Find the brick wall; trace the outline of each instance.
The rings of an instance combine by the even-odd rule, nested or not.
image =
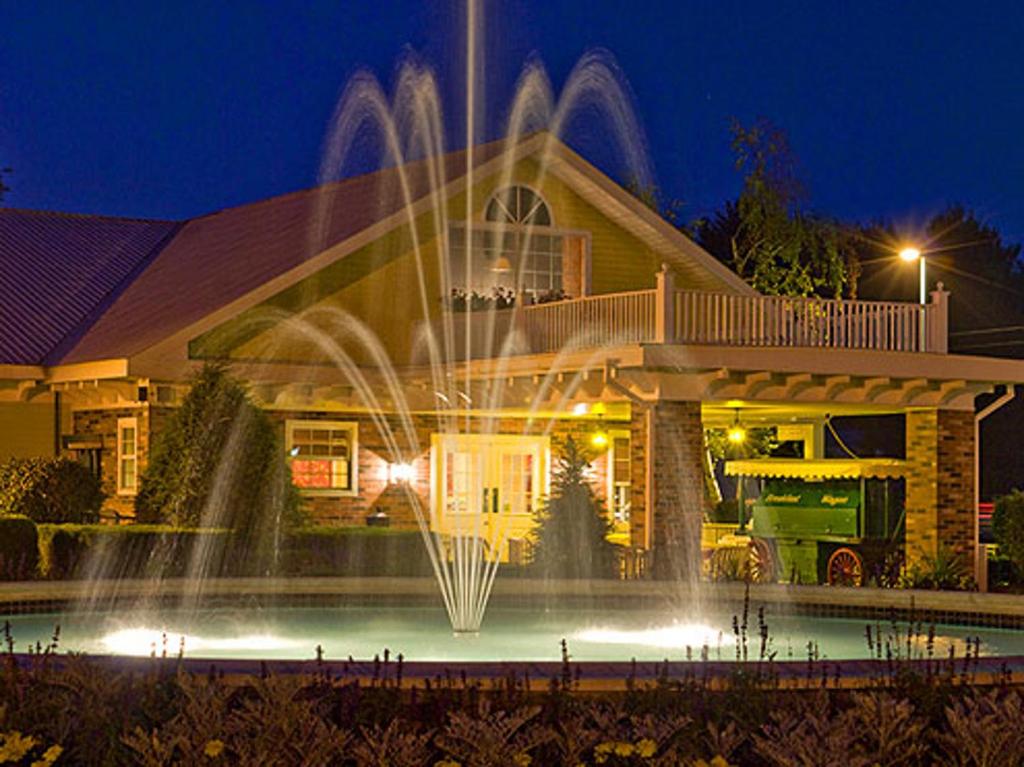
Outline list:
[[[700,402],[659,402],[650,410],[651,446],[653,454],[647,457],[653,462],[653,482],[650,493],[653,510],[652,519],[652,572],[655,577],[686,581],[698,574],[700,566],[700,538],[704,507],[704,487],[702,454],[704,449]]]
[[[388,484],[388,467],[392,460],[388,445],[373,417],[367,414],[346,414],[334,412],[268,411],[268,415],[278,422],[282,439],[286,420],[325,420],[354,422],[358,425],[357,494],[344,496],[310,495],[306,497],[306,509],[317,523],[332,525],[361,525],[368,515],[379,509],[389,514],[392,527],[413,528],[417,526],[414,505],[406,488]],[[551,423],[546,419],[537,419],[530,425],[525,418],[472,418],[468,424],[462,417],[458,422],[459,431],[472,434],[489,433],[504,435],[541,435],[547,432],[552,440],[552,463],[558,459],[558,445],[572,435],[580,444],[588,445],[594,429],[628,428],[628,424],[611,421],[599,424],[593,420],[559,419]],[[443,430],[444,424],[436,415],[414,414],[411,418],[413,432],[421,452],[410,460],[417,475],[409,487],[417,498],[424,514],[429,514],[431,470],[430,459],[431,436]],[[607,454],[601,453],[592,462],[593,485],[598,496],[606,501],[607,479]],[[383,418],[403,451],[408,451],[409,441],[399,418],[386,414]]]
[[[103,506],[103,516],[134,517],[134,495],[117,495],[117,421],[121,418],[136,418],[138,427],[137,438],[137,449],[138,455],[137,474],[140,478],[148,460],[151,436],[150,417],[151,409],[147,403],[115,409],[75,410],[72,416],[73,433],[77,435],[94,435],[101,438],[102,446],[100,459],[102,488],[107,497]]]
[[[305,497],[305,508],[317,524],[333,525],[362,525],[369,514],[379,509],[387,513],[394,528],[413,528],[417,527],[414,503],[405,487],[388,483],[388,470],[391,459],[386,440],[371,415],[316,411],[303,412],[270,410],[268,414],[276,424],[283,444],[286,420],[325,420],[354,422],[358,425],[357,494],[353,496],[309,495]],[[101,436],[103,445],[101,460],[103,489],[109,496],[104,508],[109,515],[134,516],[134,496],[118,496],[116,490],[116,425],[119,418],[134,417],[138,419],[139,475],[143,471],[148,460],[152,436],[160,432],[174,408],[146,404],[131,408],[76,411],[73,418],[73,433]],[[559,445],[571,435],[582,445],[588,445],[595,429],[629,429],[629,423],[575,419],[537,419],[530,425],[525,418],[473,419],[467,425],[465,419],[459,419],[459,430],[475,433],[549,435],[552,440],[552,462],[557,461]],[[417,414],[411,417],[412,429],[421,452],[411,460],[417,475],[408,487],[418,500],[424,514],[429,514],[431,435],[441,430],[442,422],[435,415]],[[599,453],[592,462],[593,485],[597,496],[607,501],[607,453]],[[400,420],[395,415],[385,415],[384,419],[402,450],[407,451],[409,442]]]
[[[908,564],[935,556],[940,546],[949,548],[961,555],[970,567],[974,562],[974,426],[972,412],[942,410],[909,411],[906,416],[907,487],[906,492],[906,553]]]

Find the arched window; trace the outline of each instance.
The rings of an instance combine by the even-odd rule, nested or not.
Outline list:
[[[466,226],[460,222],[451,227],[452,278],[454,284],[463,289],[489,295],[495,289],[515,291],[525,290],[536,297],[558,295],[563,292],[563,256],[564,238],[561,232],[552,228],[552,217],[549,207],[537,193],[525,186],[515,185],[498,190],[485,204],[483,214],[484,221],[472,227],[472,253],[469,262],[470,273],[466,274]]]
[[[487,204],[485,211],[485,220],[490,222],[529,226],[552,226],[552,221],[549,208],[542,198],[529,188],[522,186],[512,186],[496,192]]]

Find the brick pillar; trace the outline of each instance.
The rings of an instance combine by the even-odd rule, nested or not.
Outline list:
[[[651,546],[652,572],[656,578],[688,581],[700,575],[700,539],[704,502],[703,454],[704,446],[700,402],[658,402],[646,412],[645,466],[646,472],[645,517],[651,529],[646,534]]]
[[[906,505],[906,555],[908,563],[935,556],[940,546],[956,552],[973,572],[975,554],[974,463],[974,430],[973,413],[966,411],[938,410],[909,411],[906,415],[906,448],[907,470]]]

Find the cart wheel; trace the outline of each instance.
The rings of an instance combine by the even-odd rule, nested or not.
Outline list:
[[[861,586],[863,582],[863,563],[859,554],[850,548],[842,547],[833,552],[829,558],[827,565],[827,584],[835,586]]]
[[[769,541],[759,538],[753,538],[748,545],[748,570],[749,580],[753,583],[774,583],[776,579],[776,565],[772,547]]]
[[[707,561],[709,578],[714,581],[743,579],[746,573],[742,571],[741,558],[737,553],[743,551],[734,547],[720,547],[710,552]]]

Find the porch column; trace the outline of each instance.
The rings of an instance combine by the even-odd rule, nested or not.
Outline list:
[[[644,513],[637,515],[645,521],[640,533],[645,539],[651,561],[650,571],[655,578],[687,581],[700,575],[700,540],[704,500],[704,487],[702,453],[704,449],[700,402],[662,401],[634,414],[634,442],[642,431],[644,481],[642,498],[634,497],[634,503],[642,500]],[[635,423],[641,418],[644,424]]]
[[[975,566],[974,452],[975,448],[973,412],[965,411],[925,409],[906,412],[906,533],[905,552],[908,565],[936,555],[940,547],[951,550],[960,556],[972,574]]]

